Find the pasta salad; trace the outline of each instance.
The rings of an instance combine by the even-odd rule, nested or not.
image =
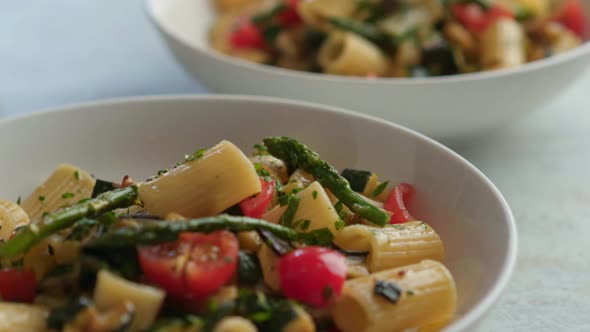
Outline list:
[[[583,42],[587,23],[581,0],[213,0],[219,14],[211,30],[210,41],[212,47],[220,52],[249,61],[297,70],[337,75],[376,77],[418,77],[448,75],[515,67],[576,48]]]
[[[427,332],[440,329],[452,320],[456,309],[457,295],[453,278],[442,262],[444,255],[443,243],[433,228],[413,217],[407,206],[415,191],[411,184],[380,182],[375,172],[345,168],[341,173],[301,142],[288,137],[266,137],[249,158],[230,141],[222,141],[211,148],[199,150],[141,183],[127,176],[119,183],[97,179],[83,169],[67,164],[60,165],[26,200],[0,200],[0,318],[0,331],[130,332],[249,332],[264,331],[303,332],[326,331],[359,332],[391,332],[417,328]]]

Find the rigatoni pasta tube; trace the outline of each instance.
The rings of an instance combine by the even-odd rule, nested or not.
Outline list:
[[[13,332],[17,331],[36,332],[45,332],[47,328],[46,325],[46,321],[48,313],[46,309],[42,307],[24,304],[0,302],[0,332]]]
[[[356,34],[348,32],[334,32],[329,36],[327,41],[322,45],[318,55],[318,61],[324,72],[330,74],[356,76],[365,76],[370,74],[381,75],[386,74],[389,65],[387,58],[378,47],[366,39]]]
[[[480,44],[481,50],[481,64],[484,69],[496,69],[516,67],[526,62],[525,33],[520,24],[513,19],[502,18],[497,20],[488,27],[482,35]]]
[[[339,216],[331,202],[326,192],[319,182],[315,181],[300,192],[296,194],[300,199],[298,207],[293,218],[293,222],[298,222],[309,221],[308,227],[304,231],[310,231],[323,228],[328,228],[333,234],[337,233],[336,225],[339,220]],[[277,206],[263,216],[262,219],[276,223],[280,222],[280,218],[285,212],[286,206]]]
[[[280,283],[278,271],[278,265],[279,257],[269,246],[265,244],[261,248],[258,252],[258,257],[264,281],[265,284],[271,289],[277,293],[280,289]]]
[[[161,308],[166,294],[160,289],[132,282],[115,275],[106,270],[100,270],[97,276],[96,286],[94,292],[94,301],[98,309],[102,310],[106,310],[125,301],[131,301],[137,310],[130,331],[142,331],[147,328],[152,324]]]
[[[58,166],[45,182],[34,191],[28,198],[23,201],[22,206],[27,213],[31,222],[38,222],[44,214],[52,212],[64,206],[70,205],[83,199],[90,197],[96,180],[87,172],[75,166],[67,164],[63,164]]]
[[[450,273],[441,263],[430,260],[426,260],[417,264],[387,270],[364,277],[346,281],[342,295],[336,302],[332,311],[334,322],[342,332],[390,332],[419,327],[428,324],[446,320],[452,317],[456,309],[457,295],[454,281]],[[375,288],[377,281],[391,283],[398,287],[401,295],[396,303],[376,293]]]
[[[8,240],[15,230],[18,227],[26,225],[29,223],[29,218],[25,211],[16,203],[4,200],[0,200],[0,241]]]
[[[257,327],[249,320],[245,318],[237,316],[230,316],[222,319],[214,328],[213,332],[258,332]]]
[[[193,218],[216,215],[246,198],[260,192],[261,188],[260,180],[253,165],[237,146],[227,141],[223,141],[204,152],[202,157],[185,163],[153,180],[142,185],[139,190],[139,195],[143,202],[146,211],[157,216],[164,216],[169,213],[175,212],[187,217]]]
[[[444,250],[442,242],[437,233],[428,225],[419,221],[415,221],[397,225],[391,225],[381,228],[364,225],[354,225],[346,227],[336,235],[335,242],[338,246],[346,250],[369,251],[366,262],[370,272],[375,272],[404,265],[416,263],[425,259],[442,260],[444,256]]]
[[[355,11],[358,5],[356,0],[307,0],[299,2],[298,11],[306,26],[308,26],[325,31],[328,31],[332,29],[332,25],[328,22],[328,18],[335,17],[350,17]]]

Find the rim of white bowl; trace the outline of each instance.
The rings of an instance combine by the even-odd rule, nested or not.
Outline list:
[[[502,209],[508,232],[508,246],[502,266],[495,282],[491,288],[475,306],[468,310],[465,314],[445,328],[445,332],[464,331],[469,327],[473,326],[484,317],[499,299],[506,287],[513,273],[517,257],[517,230],[515,221],[510,208],[504,197],[494,184],[476,167],[457,153],[440,143],[420,133],[395,123],[372,116],[355,112],[350,110],[308,102],[281,98],[243,95],[229,95],[225,94],[209,95],[181,94],[177,95],[162,95],[127,97],[84,102],[69,104],[59,107],[48,108],[27,114],[8,118],[0,119],[0,127],[14,124],[20,121],[29,120],[38,117],[50,116],[55,113],[84,112],[93,112],[98,107],[114,107],[127,104],[142,104],[154,102],[171,103],[182,101],[233,102],[258,103],[277,105],[281,104],[312,109],[316,112],[332,113],[333,114],[388,127],[402,132],[445,152],[459,163],[465,165],[479,180],[484,182],[491,190]]]
[[[261,72],[272,75],[281,75],[296,79],[302,79],[361,84],[375,84],[408,85],[453,83],[476,81],[521,74],[537,70],[546,67],[552,67],[575,59],[584,56],[590,56],[590,40],[586,39],[583,44],[571,50],[541,60],[533,61],[517,67],[490,71],[431,77],[397,78],[393,77],[373,78],[353,77],[293,70],[250,62],[221,53],[209,47],[203,48],[196,46],[177,34],[160,20],[154,9],[154,2],[163,0],[145,0],[144,8],[153,24],[163,33],[177,42],[208,58],[220,61],[226,64],[248,70]]]

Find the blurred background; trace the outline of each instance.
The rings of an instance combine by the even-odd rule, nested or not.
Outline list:
[[[134,95],[203,92],[203,88],[184,73],[169,54],[147,17],[142,0],[60,0],[46,1],[24,0],[15,1],[1,0],[0,5],[0,111],[5,115],[14,115],[62,104],[94,99]]]

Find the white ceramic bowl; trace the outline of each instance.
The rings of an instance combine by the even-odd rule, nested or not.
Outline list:
[[[180,96],[117,100],[72,106],[0,122],[0,182],[0,198],[15,199],[20,195],[29,193],[60,163],[69,162],[89,170],[99,177],[117,179],[127,174],[137,179],[146,178],[198,148],[209,146],[223,139],[232,141],[244,149],[249,149],[266,135],[288,135],[303,141],[340,169],[346,166],[374,170],[382,178],[413,183],[417,190],[416,202],[411,208],[419,218],[431,224],[441,235],[447,250],[446,264],[456,279],[459,295],[458,319],[448,327],[447,331],[471,331],[496,302],[507,283],[514,267],[516,252],[516,229],[509,207],[494,185],[478,170],[454,152],[430,139],[397,125],[375,118],[337,109],[290,101],[249,97],[204,97]]]
[[[552,100],[583,72],[590,60],[590,43],[567,53],[514,69],[437,78],[396,78],[372,80],[299,72],[250,63],[218,53],[208,46],[208,32],[215,19],[210,0],[147,0],[148,12],[164,37],[168,45],[180,63],[213,92],[263,95],[304,100],[343,107],[383,118],[406,126],[437,138],[458,138],[498,127],[529,111],[536,109]],[[590,18],[590,1],[585,1],[586,13]]]

